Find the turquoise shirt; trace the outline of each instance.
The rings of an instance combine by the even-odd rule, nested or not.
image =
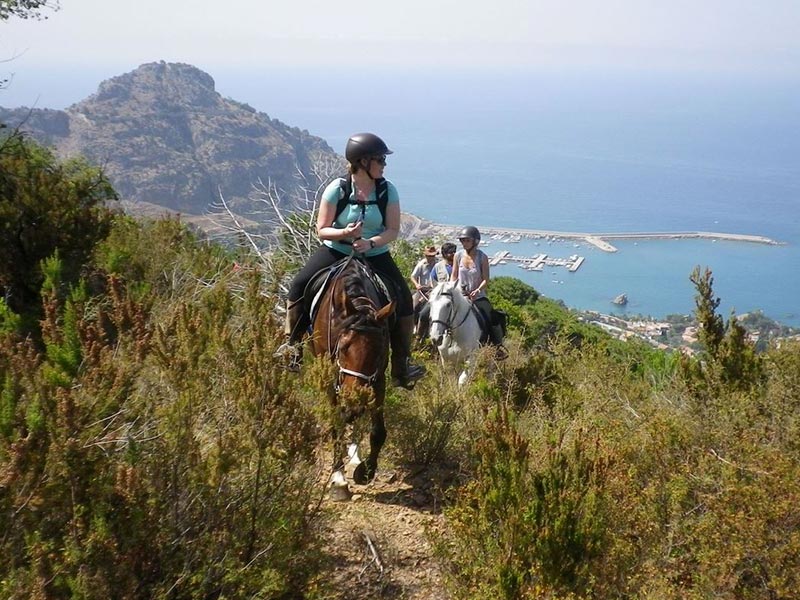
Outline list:
[[[377,203],[363,205],[364,210],[362,232],[362,238],[368,239],[380,234],[386,229],[383,223],[383,218]],[[349,223],[353,223],[362,218],[362,205],[348,204],[334,222],[334,227],[342,229]],[[342,189],[340,185],[340,179],[336,179],[327,186],[322,195],[322,202],[329,204],[337,205],[342,193]],[[338,241],[324,240],[324,245],[348,255],[352,253],[352,246]],[[399,195],[395,186],[387,180],[388,204],[399,204]],[[375,256],[389,251],[388,245],[381,245],[366,251],[364,256]],[[354,181],[351,197],[352,202],[356,199],[357,189]],[[372,202],[376,201],[374,189],[368,200]]]

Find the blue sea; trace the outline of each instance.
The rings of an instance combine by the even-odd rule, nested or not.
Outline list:
[[[778,246],[711,240],[613,241],[619,252],[606,253],[585,244],[522,241],[513,245],[492,241],[486,252],[508,249],[515,255],[586,256],[584,264],[575,274],[558,267],[530,273],[511,264],[495,267],[492,274],[514,276],[573,308],[661,317],[693,311],[695,290],[688,279],[695,265],[711,269],[722,315],[758,310],[787,325],[800,326],[800,101],[800,79],[789,81],[757,76],[574,72],[454,73],[415,72],[356,79],[315,72],[299,87],[294,75],[277,73],[248,85],[241,78],[217,79],[218,89],[282,120],[321,136],[340,152],[349,133],[366,130],[380,133],[393,150],[386,175],[400,187],[403,209],[435,222],[583,232],[708,231],[766,236],[784,243]],[[630,302],[623,309],[610,302],[619,293],[626,293]]]
[[[787,325],[800,325],[800,79],[757,74],[618,71],[439,71],[434,66],[426,71],[367,72],[354,68],[332,71],[211,71],[219,92],[320,137],[341,153],[348,134],[362,130],[379,132],[393,150],[386,172],[400,190],[403,209],[435,222],[583,232],[708,231],[761,235],[784,243],[777,246],[709,240],[613,241],[619,252],[609,254],[584,244],[523,241],[504,245],[495,240],[485,251],[510,250],[516,255],[586,256],[583,266],[575,274],[558,267],[530,273],[511,264],[495,267],[492,274],[516,276],[546,295],[575,308],[658,317],[694,310],[694,290],[688,278],[695,265],[711,268],[722,315],[758,310]],[[630,302],[622,309],[610,300],[624,291]]]

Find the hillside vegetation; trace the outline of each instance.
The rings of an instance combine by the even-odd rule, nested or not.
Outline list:
[[[83,164],[66,164],[19,137],[0,147],[0,257],[0,598],[339,598],[320,574],[329,567],[321,537],[333,514],[323,500],[328,474],[319,467],[328,448],[325,395],[329,374],[324,361],[308,360],[299,376],[284,371],[271,355],[283,338],[277,313],[282,266],[266,272],[262,262],[205,241],[176,220],[137,221],[107,210],[115,195],[102,174]],[[441,465],[461,474],[441,495],[446,527],[430,533],[452,598],[795,598],[800,582],[800,347],[791,343],[756,354],[736,320],[719,317],[710,271],[693,272],[703,352],[691,358],[613,339],[515,279],[494,279],[490,297],[510,315],[509,358],[497,364],[489,350],[481,353],[475,379],[458,389],[426,347],[416,353],[432,372],[412,391],[390,390],[385,410],[389,437],[382,465]],[[411,264],[417,248],[398,243],[401,264]],[[61,221],[46,238],[35,233],[56,214]]]

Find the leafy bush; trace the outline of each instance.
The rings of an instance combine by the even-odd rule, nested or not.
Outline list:
[[[511,414],[500,394],[493,394],[498,407],[483,428],[473,481],[458,492],[456,502],[447,513],[448,528],[438,541],[438,550],[448,568],[452,592],[456,598],[541,598],[673,597],[792,598],[800,571],[800,539],[794,507],[800,498],[800,456],[798,448],[800,362],[793,345],[769,353],[767,384],[744,391],[720,381],[713,393],[698,397],[677,370],[657,381],[632,375],[629,366],[599,346],[575,350],[551,349],[564,379],[523,406]]]
[[[297,595],[314,571],[315,538],[311,533],[316,513],[312,481],[319,481],[313,456],[318,428],[305,399],[268,360],[280,335],[272,321],[273,302],[261,292],[260,276],[253,270],[232,271],[229,261],[216,250],[190,241],[174,222],[138,227],[125,219],[110,239],[135,243],[108,244],[100,255],[129,258],[116,261],[118,275],[105,274],[101,292],[91,297],[80,283],[62,298],[59,258],[48,261],[44,288],[43,352],[13,333],[4,332],[0,350],[0,524],[0,596],[14,598],[33,596],[103,598],[289,597]],[[119,273],[135,273],[140,278],[131,286]],[[142,286],[155,291],[143,299]],[[162,270],[170,259],[176,271]]]
[[[13,311],[21,315],[33,313],[32,320],[38,319],[41,306],[38,294],[44,278],[40,268],[41,261],[59,251],[65,283],[75,282],[97,243],[107,235],[112,217],[107,205],[116,198],[116,194],[102,172],[81,160],[59,162],[50,151],[19,135],[15,134],[0,140],[0,257],[0,291]]]

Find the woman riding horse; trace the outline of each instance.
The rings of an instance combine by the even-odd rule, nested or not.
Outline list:
[[[386,276],[393,282],[397,292],[397,320],[391,332],[391,373],[394,384],[410,389],[425,373],[425,368],[410,363],[411,342],[413,333],[413,311],[411,295],[407,284],[390,254],[388,244],[398,238],[401,214],[398,192],[394,185],[383,177],[387,155],[392,153],[381,138],[371,133],[360,133],[350,136],[344,154],[348,162],[349,180],[335,179],[323,192],[317,220],[317,233],[323,244],[294,279],[289,290],[286,323],[287,342],[278,351],[288,353],[290,368],[298,369],[301,355],[301,341],[308,324],[303,298],[306,285],[317,272],[354,253],[361,254],[374,270]],[[352,190],[349,198],[345,197],[347,190]],[[378,190],[386,197],[378,198]]]
[[[502,344],[503,340],[502,326],[493,322],[493,308],[486,294],[490,277],[488,256],[478,248],[481,238],[479,230],[473,226],[466,226],[461,231],[458,238],[462,245],[463,249],[457,252],[454,258],[451,280],[456,281],[464,294],[480,311],[484,319],[490,343],[498,346]]]

